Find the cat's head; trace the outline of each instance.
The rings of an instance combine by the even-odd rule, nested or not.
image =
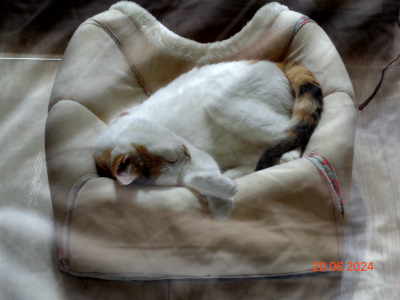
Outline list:
[[[190,160],[190,154],[187,148],[178,137],[166,129],[158,125],[143,119],[136,119],[128,117],[121,118],[116,122],[109,126],[99,137],[94,147],[94,156],[97,166],[106,174],[118,180],[121,185],[127,185],[133,182],[148,183],[160,185],[176,185],[179,175],[183,168],[187,167]]]

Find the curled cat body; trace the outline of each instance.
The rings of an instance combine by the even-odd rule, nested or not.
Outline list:
[[[211,211],[218,220],[226,219],[233,209],[233,198],[237,191],[234,179],[258,170],[300,157],[301,149],[307,142],[320,118],[322,107],[322,93],[318,82],[310,71],[303,66],[295,63],[279,64],[267,61],[237,61],[214,64],[192,69],[159,90],[143,103],[127,110],[120,114],[99,137],[94,146],[94,155],[97,166],[107,175],[118,180],[120,184],[126,185],[135,182],[166,186],[184,186],[195,190],[206,197]]]

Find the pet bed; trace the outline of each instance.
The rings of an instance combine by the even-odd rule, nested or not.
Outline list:
[[[321,28],[312,20],[277,3],[266,4],[242,30],[229,39],[219,42],[204,44],[180,37],[167,29],[148,12],[135,3],[123,1],[113,5],[110,9],[87,20],[76,31],[65,53],[52,90],[46,127],[46,160],[55,219],[57,244],[60,252],[60,269],[73,275],[109,279],[147,280],[183,278],[215,278],[260,277],[314,272],[317,262],[336,265],[344,259],[344,254],[353,155],[355,116],[353,88],[343,63],[333,44]],[[94,142],[110,121],[126,108],[142,103],[154,92],[184,72],[205,64],[244,59],[300,62],[312,71],[321,84],[324,96],[324,107],[321,120],[306,148],[302,158],[245,176],[236,180],[239,191],[235,197],[235,207],[229,219],[221,222],[213,218],[204,196],[183,187],[120,186],[112,179],[98,176],[91,149]]]

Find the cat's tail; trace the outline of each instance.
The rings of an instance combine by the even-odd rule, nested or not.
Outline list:
[[[320,119],[323,103],[323,97],[319,82],[309,70],[301,64],[291,62],[289,63],[280,63],[278,64],[289,80],[290,84],[294,91],[296,97],[293,109],[290,128],[286,129],[282,136],[276,139],[273,144],[268,147],[259,159],[256,169],[256,171],[273,166],[278,163],[283,154],[299,147],[305,146],[318,123]]]

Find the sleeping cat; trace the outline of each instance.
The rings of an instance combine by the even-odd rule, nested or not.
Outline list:
[[[258,170],[300,157],[301,148],[306,144],[320,118],[322,107],[322,94],[319,84],[311,72],[302,65],[294,63],[278,64],[267,61],[238,61],[214,64],[193,69],[159,90],[141,105],[133,107],[119,115],[99,137],[94,146],[94,155],[97,166],[107,175],[118,180],[120,184],[127,185],[133,182],[167,186],[183,186],[193,189],[207,197],[210,210],[218,220],[223,220],[229,216],[233,208],[233,197],[237,191],[234,179]]]

